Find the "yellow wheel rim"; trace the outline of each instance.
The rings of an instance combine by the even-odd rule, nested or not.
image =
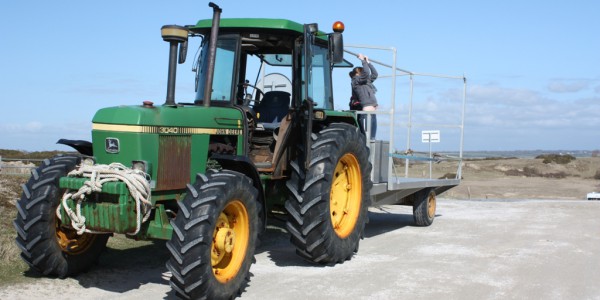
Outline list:
[[[56,239],[58,244],[62,251],[71,255],[77,255],[86,252],[92,244],[96,237],[96,235],[88,233],[83,233],[82,235],[78,235],[75,230],[70,229],[60,226],[60,222],[56,219]]]
[[[341,157],[336,166],[333,175],[333,179],[330,194],[330,215],[332,224],[335,232],[341,238],[345,238],[353,232],[360,213],[362,198],[362,178],[359,164],[357,158],[352,154],[348,153]]]
[[[211,251],[211,261],[214,275],[219,282],[225,283],[234,278],[238,273],[245,259],[246,253],[248,246],[250,234],[249,221],[249,216],[245,206],[240,200],[234,200],[228,204],[218,217],[216,226],[213,235]]]
[[[435,218],[436,204],[436,197],[434,193],[430,193],[428,197],[428,204],[427,202],[428,208],[428,216],[431,220],[434,216]]]

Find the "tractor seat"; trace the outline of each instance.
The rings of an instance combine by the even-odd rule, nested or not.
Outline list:
[[[264,128],[277,127],[282,120],[288,113],[291,100],[291,96],[288,92],[282,91],[269,91],[264,94],[263,98],[260,103],[253,107],[258,117],[258,123],[269,124],[273,126],[268,125]]]

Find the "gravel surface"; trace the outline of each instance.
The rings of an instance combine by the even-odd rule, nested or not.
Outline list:
[[[240,299],[367,299],[600,299],[600,201],[559,200],[463,200],[438,199],[437,218],[430,227],[417,227],[413,225],[411,207],[387,206],[371,209],[369,222],[358,253],[350,261],[331,267],[317,266],[307,263],[295,255],[287,234],[280,226],[270,226],[257,253],[257,262],[250,268],[254,276]],[[151,299],[174,298],[168,283],[169,276],[163,262],[169,257],[161,242],[128,251],[127,256],[141,259],[111,260],[101,259],[99,266],[86,274],[65,280],[42,278],[33,273],[23,275],[34,278],[26,283],[0,289],[0,299]]]

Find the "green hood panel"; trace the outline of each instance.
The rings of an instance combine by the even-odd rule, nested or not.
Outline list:
[[[166,106],[147,107],[139,106],[119,106],[100,109],[95,115],[93,119],[93,124],[143,125],[150,126],[170,126],[189,127],[212,128],[243,128],[242,123],[243,118],[241,111],[234,108],[218,107],[214,107],[207,108],[203,106],[180,106],[176,107]]]
[[[355,118],[355,113],[352,111],[341,111],[329,110],[325,110],[327,117],[334,117],[351,118]]]
[[[133,161],[145,161],[149,167],[148,172],[155,183],[154,191],[169,191],[185,189],[186,184],[194,182],[196,173],[204,172],[209,154],[209,146],[211,142],[229,145],[234,148],[235,153],[239,155],[244,153],[244,117],[242,111],[234,107],[209,107],[188,105],[175,107],[167,106],[146,107],[140,106],[122,106],[105,108],[98,111],[93,119],[92,130],[93,152],[98,164],[107,164],[118,162],[130,167]]]

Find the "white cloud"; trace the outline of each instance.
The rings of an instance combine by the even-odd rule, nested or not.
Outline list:
[[[599,123],[597,116],[600,112],[600,99],[581,99],[574,101],[561,101],[543,97],[538,93],[526,90],[497,87],[474,86],[469,94],[467,123],[477,126],[488,126],[493,125],[505,128],[513,128],[526,130],[531,127],[552,128],[571,126],[575,128]]]
[[[467,100],[469,104],[476,104],[483,103],[487,105],[502,106],[511,106],[532,105],[539,104],[545,101],[537,92],[528,89],[506,88],[494,85],[473,85],[468,89],[467,96]]]
[[[555,80],[550,82],[548,86],[548,90],[552,92],[559,93],[573,93],[578,92],[584,90],[588,88],[590,84],[588,80]]]
[[[466,133],[465,141],[468,146],[477,149],[583,149],[593,149],[597,147],[600,134],[597,130],[600,126],[600,97],[592,94],[584,98],[578,98],[569,100],[549,98],[535,91],[524,89],[507,88],[499,86],[472,86],[469,91],[467,100]]]

